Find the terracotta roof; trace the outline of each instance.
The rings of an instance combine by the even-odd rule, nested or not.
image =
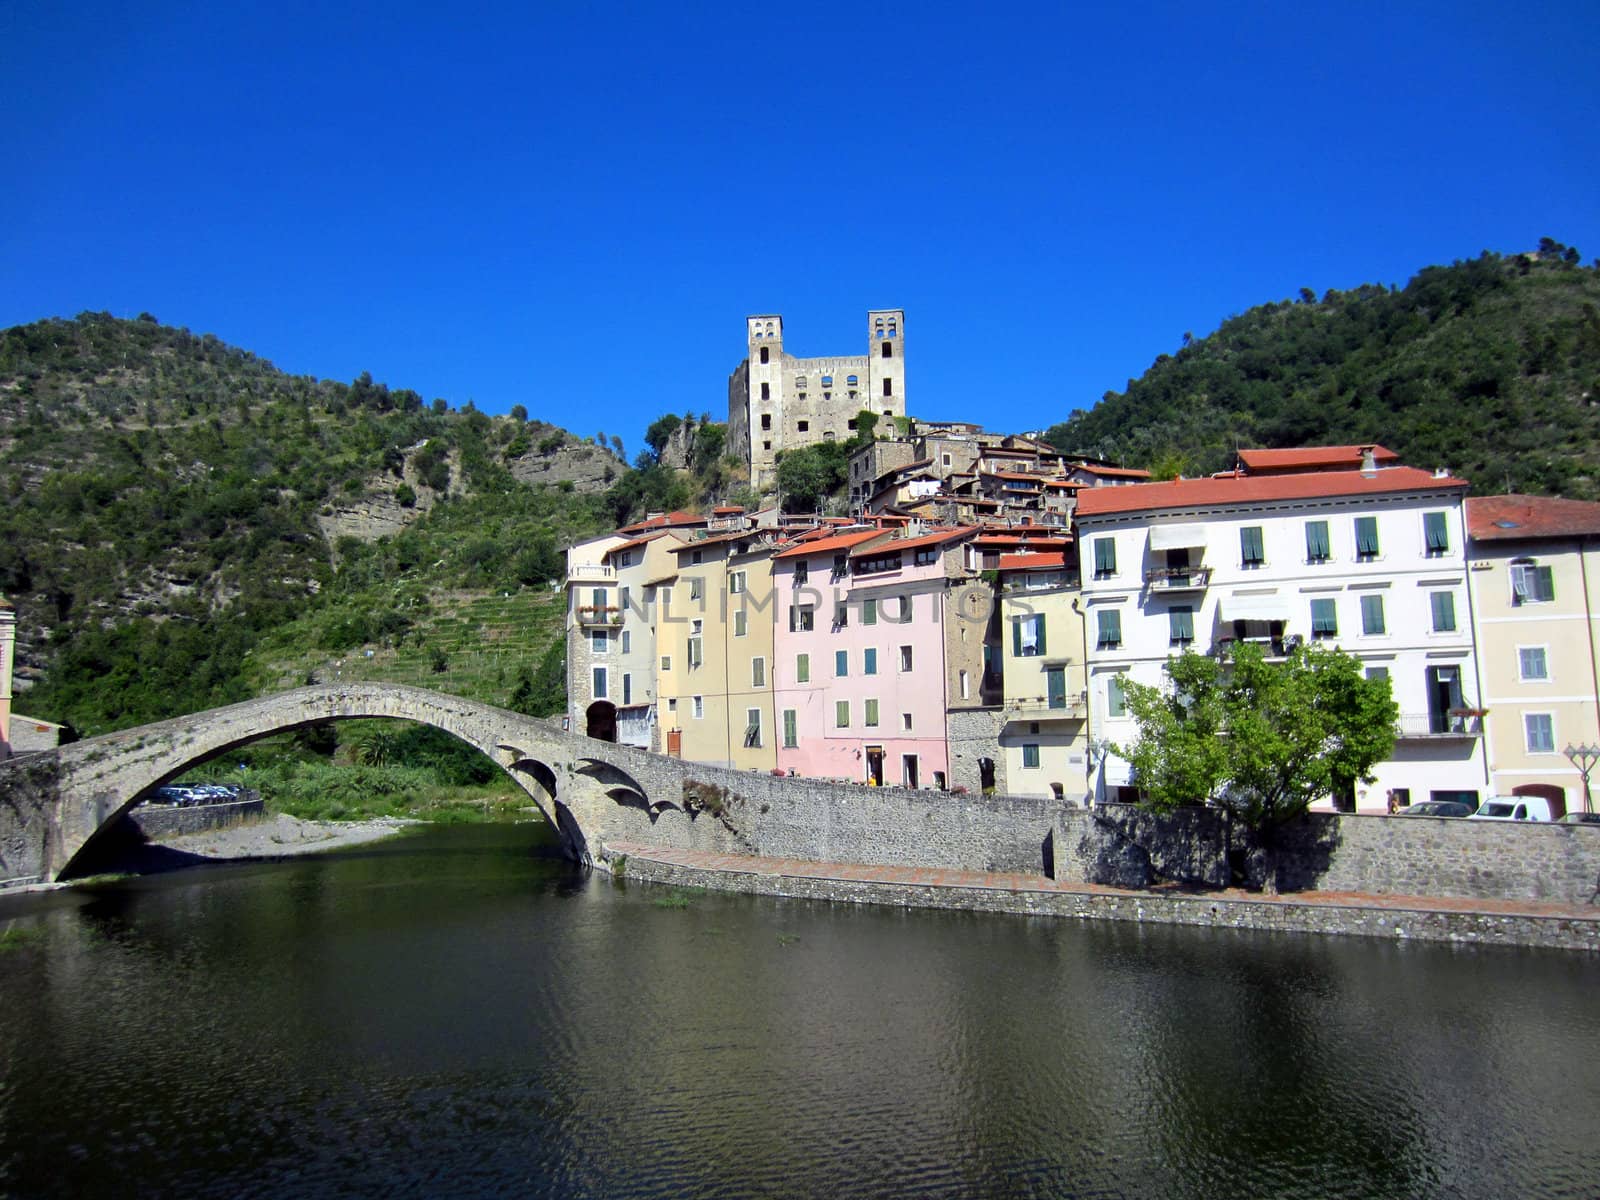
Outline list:
[[[669,553],[681,553],[710,546],[717,546],[739,541],[751,541],[761,538],[774,538],[776,531],[769,530],[742,529],[683,542],[677,546],[670,548]]]
[[[939,544],[960,539],[979,532],[977,526],[968,526],[936,531],[910,538],[894,540],[886,543],[862,547],[852,552],[852,555],[860,553],[879,553]]]
[[[1388,467],[1369,474],[1357,471],[1292,473],[1261,476],[1236,476],[1135,484],[1109,488],[1091,488],[1078,492],[1077,517],[1108,514],[1273,501],[1359,495],[1379,495],[1397,492],[1466,489],[1466,481],[1447,475],[1440,476],[1412,467]]]
[[[1360,466],[1362,459],[1362,445],[1275,449],[1251,449],[1238,451],[1238,458],[1250,472],[1262,472],[1330,468],[1354,469]],[[1376,463],[1398,463],[1399,455],[1379,445],[1373,445]]]
[[[1060,569],[1066,567],[1066,551],[1053,552],[1022,552],[1000,555],[999,570],[1052,569]]]
[[[745,512],[744,506],[733,505],[729,506],[717,506],[712,509],[713,515],[727,515],[741,514]]]
[[[1132,468],[1127,468],[1085,463],[1077,463],[1070,469],[1083,471],[1092,475],[1120,478],[1132,478],[1149,480],[1150,474],[1148,470]]]
[[[984,533],[975,540],[975,545],[981,548],[993,549],[1016,548],[1050,548],[1059,547],[1064,548],[1071,544],[1071,539],[1063,535],[1057,527],[1037,526],[1040,530],[1050,529],[1050,535],[1034,537],[1019,533]]]
[[[607,557],[644,545],[666,534],[667,530],[661,530],[643,535],[621,543],[608,549],[605,553],[605,557]]]
[[[805,556],[848,549],[872,539],[886,538],[890,532],[882,529],[867,529],[832,535],[817,540],[799,543],[774,555],[774,559]]]
[[[615,530],[619,534],[633,534],[649,529],[660,529],[679,526],[698,526],[706,524],[706,518],[682,511],[675,511],[670,513],[662,514]]]
[[[1514,494],[1478,497],[1466,499],[1466,516],[1469,536],[1476,541],[1558,538],[1600,534],[1600,504],[1561,498]]]

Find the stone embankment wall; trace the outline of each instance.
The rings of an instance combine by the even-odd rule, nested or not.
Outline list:
[[[122,816],[121,822],[149,840],[230,828],[262,820],[265,816],[264,804],[259,795],[251,793],[236,801],[194,806],[141,806],[131,809]]]

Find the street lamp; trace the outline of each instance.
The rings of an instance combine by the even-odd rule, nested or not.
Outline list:
[[[1584,792],[1584,812],[1590,813],[1594,812],[1590,790],[1590,773],[1600,759],[1600,747],[1589,745],[1574,746],[1569,744],[1563,752],[1579,772],[1583,782]]]

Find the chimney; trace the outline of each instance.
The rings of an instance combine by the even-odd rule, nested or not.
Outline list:
[[[1361,470],[1364,475],[1371,476],[1376,474],[1375,446],[1366,445],[1360,447],[1361,461]]]

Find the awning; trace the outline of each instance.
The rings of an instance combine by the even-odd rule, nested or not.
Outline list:
[[[1285,597],[1274,595],[1248,595],[1228,596],[1220,598],[1217,613],[1217,621],[1288,622],[1292,615],[1289,602]]]
[[[1152,551],[1204,547],[1207,541],[1205,526],[1197,523],[1152,526],[1149,532],[1149,546]]]

